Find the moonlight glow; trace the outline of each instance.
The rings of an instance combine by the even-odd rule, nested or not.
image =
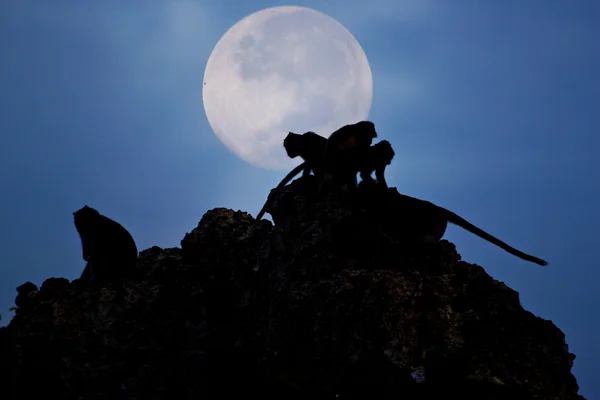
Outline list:
[[[372,74],[365,54],[352,34],[331,17],[311,9],[300,7],[283,6],[265,9],[245,17],[227,31],[219,41],[210,56],[204,73],[203,100],[206,114],[213,131],[230,150],[249,163],[268,169],[290,169],[302,161],[289,159],[283,148],[283,139],[289,131],[303,133],[310,130],[326,137],[343,125],[367,119],[372,101]]]

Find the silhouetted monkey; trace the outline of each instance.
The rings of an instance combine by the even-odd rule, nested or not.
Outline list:
[[[346,184],[351,188],[355,188],[357,183],[356,177],[357,173],[363,169],[367,161],[373,139],[378,137],[373,123],[369,121],[361,121],[357,123],[346,125],[331,134],[327,140],[323,163],[324,172],[323,183],[327,183],[334,182],[341,185]]]
[[[82,255],[87,264],[79,279],[91,282],[100,283],[127,276],[135,267],[138,254],[137,248],[134,240],[128,231],[123,226],[107,217],[102,215],[96,210],[86,206],[73,213],[74,223],[82,243]]]
[[[309,175],[311,170],[316,173],[320,173],[322,169],[322,159],[325,148],[327,142],[326,138],[311,131],[301,134],[297,134],[290,131],[283,142],[283,144],[287,154],[290,158],[294,158],[300,156],[304,161],[303,175]]]
[[[290,131],[283,142],[284,147],[288,156],[292,158],[299,156],[305,161],[296,167],[289,173],[283,179],[278,185],[270,194],[264,205],[256,217],[257,221],[261,219],[271,203],[276,193],[280,191],[294,176],[303,171],[303,177],[310,175],[311,169],[316,176],[322,174],[322,164],[323,156],[327,139],[313,132],[310,131],[303,134],[297,134]]]
[[[375,171],[377,183],[388,189],[388,186],[384,174],[386,166],[390,165],[395,153],[390,143],[386,140],[383,140],[373,145],[369,149],[368,155],[365,162],[360,171],[361,179],[366,182],[372,181],[371,173]]]
[[[400,210],[400,215],[394,215],[393,211],[386,219],[387,222],[396,226],[400,226],[406,238],[415,240],[422,243],[434,243],[440,241],[446,230],[448,222],[452,223],[461,227],[514,255],[524,260],[529,261],[544,266],[548,264],[546,261],[522,252],[512,247],[465,220],[456,214],[444,208],[438,206],[430,202],[397,193],[390,192],[389,195],[396,198],[389,197],[392,201],[390,211],[395,209]]]

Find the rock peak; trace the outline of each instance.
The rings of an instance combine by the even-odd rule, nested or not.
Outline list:
[[[39,290],[28,285],[20,291],[19,309],[8,327],[0,329],[0,378],[14,399],[41,396],[70,399],[159,398],[227,398],[236,395],[300,399],[420,399],[454,397],[466,399],[582,399],[571,369],[575,356],[569,352],[563,333],[552,323],[522,309],[517,292],[489,276],[482,267],[462,261],[454,245],[445,240],[421,246],[406,241],[404,217],[381,199],[398,191],[379,192],[376,188],[362,187],[356,192],[333,190],[317,203],[306,200],[314,193],[314,182],[310,176],[293,182],[276,195],[269,211],[275,222],[257,221],[248,213],[221,208],[209,210],[192,231],[183,238],[180,249],[152,247],[139,253],[136,276],[95,289],[60,277],[46,280]]]

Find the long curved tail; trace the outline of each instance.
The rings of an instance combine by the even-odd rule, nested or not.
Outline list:
[[[257,215],[256,219],[261,220],[267,209],[274,195],[279,192],[281,188],[285,186],[291,179],[303,170],[306,166],[306,162],[303,163],[294,168],[291,172],[289,172],[286,176],[278,185],[269,195],[265,203],[262,208]]]
[[[448,221],[463,228],[480,237],[496,245],[509,253],[527,261],[533,262],[544,267],[549,263],[541,259],[522,252],[512,247],[465,220],[461,217],[454,213],[441,207],[438,208],[442,209],[446,214],[447,212]]]

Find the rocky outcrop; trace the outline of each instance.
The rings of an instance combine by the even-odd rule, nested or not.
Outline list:
[[[318,205],[305,200],[313,190],[311,178],[296,180],[276,196],[270,211],[276,226],[243,212],[219,208],[208,211],[196,227],[182,239],[181,248],[164,249],[153,247],[140,253],[135,277],[94,289],[77,280],[50,278],[39,287],[20,293],[19,308],[8,327],[0,329],[0,361],[5,398],[117,399],[226,398],[235,395],[296,399],[416,399],[457,397],[463,399],[581,399],[575,378],[570,372],[575,356],[569,352],[563,333],[551,322],[535,316],[521,307],[518,293],[492,278],[479,266],[466,263],[447,240],[427,247],[410,244],[394,227],[402,224],[402,216],[386,198],[396,190],[384,193],[365,188],[354,194],[341,190],[330,192]]]

